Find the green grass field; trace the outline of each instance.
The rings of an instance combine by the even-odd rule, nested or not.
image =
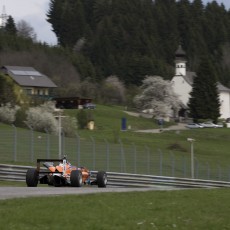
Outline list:
[[[114,193],[68,196],[43,197],[3,200],[0,201],[0,225],[2,230],[48,229],[51,230],[67,229],[106,230],[124,230],[145,229],[170,230],[174,229],[185,230],[219,230],[230,229],[230,224],[229,215],[230,211],[229,200],[229,189],[195,189],[193,190],[167,191],[137,192],[119,193]]]

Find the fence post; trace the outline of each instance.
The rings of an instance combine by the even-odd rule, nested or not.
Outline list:
[[[15,163],[17,160],[17,130],[16,126],[12,124],[14,135],[14,144],[13,157]]]
[[[184,173],[184,178],[186,178],[186,168],[187,170],[186,165],[186,158],[187,157],[183,156],[183,167],[184,165],[183,169]]]
[[[121,165],[121,172],[125,172],[126,171],[125,168],[125,163],[124,150],[123,145],[120,139],[119,138],[120,148],[121,157],[120,155],[121,159],[121,163],[120,161]],[[122,169],[123,167],[123,171]]]
[[[47,144],[46,142],[46,153],[48,160],[50,157],[50,136],[49,132],[45,127],[46,137],[47,137],[46,140]]]
[[[79,163],[77,163],[80,168],[81,157],[80,150],[80,137],[76,132],[77,142],[77,162]]]
[[[162,169],[163,159],[163,155],[160,149],[158,149],[160,159],[159,164],[160,162],[159,169],[159,173],[161,177],[162,175]]]
[[[171,152],[170,151],[171,163],[171,168],[172,172],[171,170],[171,176],[174,177],[175,175],[175,159],[173,158],[175,158],[173,153]]]
[[[30,148],[31,146],[30,159],[31,157],[31,162],[33,162],[34,158],[34,131],[32,127],[32,125],[31,127],[28,123],[27,126],[29,127],[31,135],[30,134],[31,143]]]
[[[65,143],[66,145],[65,140],[66,139],[64,131],[61,132],[61,138],[62,136],[61,140],[62,144],[61,145],[61,151],[62,155],[61,158],[65,156],[63,155],[65,155],[69,154],[65,152]]]
[[[218,177],[219,181],[221,181],[222,175],[222,173],[220,165],[218,165]]]
[[[196,178],[197,180],[199,177],[199,162],[196,158],[195,161],[195,175],[196,175],[194,179]]]
[[[145,146],[145,147],[147,151],[147,174],[150,175],[150,154],[149,147]]]
[[[207,167],[207,179],[210,180],[210,167],[208,162],[206,163]]]
[[[92,146],[93,158],[93,168],[95,171],[96,166],[95,168],[96,162],[96,158],[95,154],[96,156],[95,151],[95,142],[94,138],[90,136],[90,138],[92,142]]]
[[[137,156],[136,157],[137,151],[136,150],[136,146],[133,142],[132,144],[134,148],[134,172],[136,175],[137,171],[137,166],[136,162]]]
[[[105,138],[104,140],[106,144],[106,161],[107,167],[106,171],[108,172],[110,169],[109,165],[110,155],[109,143],[108,142]]]

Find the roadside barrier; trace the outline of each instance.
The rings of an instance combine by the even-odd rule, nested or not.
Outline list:
[[[134,174],[125,173],[107,172],[108,180],[108,185],[112,186],[131,187],[145,187],[164,186],[168,186],[184,188],[211,188],[230,187],[230,182],[219,181],[207,180],[196,179],[184,178],[171,177],[159,176],[150,175]],[[26,172],[31,166],[8,165],[4,164],[0,164],[0,181],[18,181],[25,182]],[[96,176],[97,171],[91,171],[92,177]]]

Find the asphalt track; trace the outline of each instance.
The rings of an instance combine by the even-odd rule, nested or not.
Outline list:
[[[34,197],[54,196],[65,195],[75,195],[90,194],[97,193],[118,192],[125,192],[140,191],[138,192],[144,191],[165,190],[173,190],[177,189],[178,191],[178,188],[169,187],[163,186],[159,186],[148,188],[135,188],[113,187],[100,188],[96,187],[84,187],[84,186],[79,188],[65,187],[41,187],[37,186],[39,187],[0,187],[0,200],[19,198]]]

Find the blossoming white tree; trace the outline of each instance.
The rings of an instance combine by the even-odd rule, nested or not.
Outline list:
[[[17,106],[12,106],[11,103],[6,103],[6,105],[1,105],[0,108],[0,122],[7,123],[7,124],[11,124],[15,121],[15,117],[16,113],[20,108],[20,107],[16,105]]]
[[[58,134],[59,128],[58,124],[58,120],[57,120],[54,115],[55,107],[55,103],[50,101],[36,107],[31,107],[26,113],[27,115],[26,124],[31,127],[35,130],[38,131],[42,131],[46,130],[54,134]],[[77,123],[76,119],[72,117],[67,116],[62,118],[62,131],[68,136],[74,135],[77,128]]]
[[[173,112],[177,112],[179,109],[180,105],[180,101],[178,97],[174,92],[170,81],[165,80],[164,81],[162,77],[158,76],[148,76],[143,80],[143,84],[140,88],[142,92],[134,98],[134,102],[137,108],[140,110],[153,115],[153,117],[159,118],[160,117],[164,118],[169,117],[173,115]]]

